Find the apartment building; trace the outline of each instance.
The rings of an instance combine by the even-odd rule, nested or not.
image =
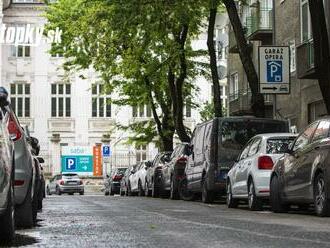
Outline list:
[[[278,95],[276,98],[276,106],[274,109],[274,98],[270,95],[265,95],[266,113],[267,117],[273,117],[287,120],[295,127],[299,130],[308,124],[326,113],[320,90],[315,75],[313,51],[313,43],[310,16],[309,13],[308,0],[283,0],[279,1],[265,0],[249,0],[247,4],[239,6],[239,10],[242,22],[245,28],[247,40],[251,48],[251,55],[256,68],[258,68],[258,46],[275,44],[289,46],[291,55],[290,67],[291,79],[291,93],[288,95]],[[248,113],[250,99],[251,95],[249,91],[248,83],[238,55],[235,38],[232,31],[230,31],[229,38],[228,80],[229,88],[229,107],[231,115]],[[326,15],[329,19],[329,2],[325,0]]]
[[[11,102],[23,126],[28,126],[31,134],[40,140],[42,156],[46,158],[46,168],[49,172],[58,173],[61,169],[61,146],[92,146],[102,144],[109,144],[112,150],[110,163],[112,167],[125,166],[144,160],[153,158],[157,152],[157,147],[153,143],[143,146],[135,147],[126,143],[130,134],[117,128],[117,124],[127,125],[133,122],[152,118],[150,109],[147,105],[135,106],[118,106],[109,104],[108,99],[117,96],[113,95],[103,95],[102,90],[102,84],[97,74],[92,69],[80,72],[68,73],[61,68],[64,58],[59,54],[52,56],[48,53],[51,45],[43,43],[38,46],[18,46],[2,44],[0,53],[1,85],[7,87],[10,92]],[[3,12],[3,22],[8,26],[16,26],[29,24],[42,27],[47,22],[43,16],[46,5],[41,0],[12,0],[11,5],[7,5]],[[219,17],[217,23],[217,37],[216,42],[218,50],[219,68],[223,76],[221,81],[224,107],[227,103],[226,92],[226,48],[228,41],[225,29],[227,25],[226,17]],[[197,78],[200,92],[193,101],[201,103],[211,100],[212,94],[211,84],[204,78]],[[191,129],[200,121],[199,110],[186,106],[184,111],[185,115],[185,125]],[[193,42],[193,47],[197,49],[206,49],[206,34],[202,34],[197,40]]]

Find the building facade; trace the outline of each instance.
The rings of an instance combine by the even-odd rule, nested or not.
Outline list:
[[[266,113],[266,117],[272,117],[288,120],[293,128],[300,130],[309,123],[327,113],[326,112],[319,87],[315,77],[312,34],[310,17],[308,4],[308,0],[284,0],[280,1],[264,0],[249,0],[247,5],[239,6],[242,24],[245,27],[247,40],[251,48],[251,55],[256,68],[258,68],[258,46],[263,45],[284,45],[290,47],[290,57],[291,93],[288,95],[278,95],[275,102],[274,96],[265,95]],[[230,39],[229,45],[230,53],[228,61],[228,82],[230,90],[229,95],[229,105],[231,114],[238,114],[245,113],[249,108],[250,99],[248,83],[239,57],[235,39],[232,30],[229,35]],[[329,13],[329,2],[324,0],[325,4],[326,13]],[[327,14],[328,21],[329,23],[329,14]]]
[[[1,85],[9,89],[12,105],[22,125],[28,127],[32,135],[39,139],[41,147],[41,154],[46,160],[46,172],[57,173],[61,171],[60,159],[62,146],[93,146],[108,143],[113,151],[110,161],[110,167],[126,166],[142,160],[152,159],[158,151],[153,143],[143,146],[135,147],[127,145],[128,133],[117,128],[117,124],[127,125],[133,122],[152,118],[150,108],[144,105],[138,106],[118,106],[109,104],[108,99],[116,96],[104,95],[102,89],[102,84],[98,76],[92,69],[80,72],[72,73],[65,72],[61,67],[64,60],[61,55],[51,56],[48,52],[51,45],[44,43],[37,47],[31,46],[19,46],[2,44],[0,53],[1,57],[0,71]],[[46,21],[42,14],[46,7],[40,0],[13,0],[10,6],[6,6],[3,12],[3,22],[8,26],[20,26],[28,24],[43,27]],[[219,30],[216,41],[224,43],[219,51],[219,67],[226,68],[226,50],[225,46],[228,40],[223,29],[228,21],[222,17],[217,20]],[[194,101],[199,102],[211,101],[212,93],[210,83],[204,78],[197,78],[200,92]],[[191,129],[200,121],[199,109],[191,109],[188,105],[185,109],[185,125]],[[192,44],[197,49],[206,49],[206,34],[202,36]],[[226,105],[226,80],[223,76],[222,81],[223,104]]]

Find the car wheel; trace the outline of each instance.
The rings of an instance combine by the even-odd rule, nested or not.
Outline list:
[[[105,190],[104,193],[105,196],[109,196],[109,191],[107,190]]]
[[[141,181],[139,179],[138,186],[138,196],[141,196],[139,197],[144,196],[144,192],[145,193],[142,187]]]
[[[228,181],[227,186],[227,196],[226,201],[228,209],[229,208],[237,208],[238,204],[238,200],[233,198],[232,189],[231,183],[232,182]]]
[[[171,178],[170,193],[170,199],[174,200],[178,200],[180,198],[178,190],[178,181],[174,175]]]
[[[145,181],[145,196],[149,197],[150,195],[150,193],[147,181]]]
[[[69,195],[74,195],[74,193],[69,193]]]
[[[325,179],[323,175],[324,174],[318,174],[315,180],[314,185],[314,200],[315,210],[317,215],[322,217],[325,216],[330,216],[330,201],[328,198],[326,190],[327,187]]]
[[[215,195],[214,197],[214,192],[209,190],[208,189],[207,184],[204,179],[202,183],[202,202],[205,203],[211,203],[214,201]]]
[[[152,185],[152,194],[151,194],[153,198],[155,198],[159,197],[160,193],[159,195],[160,191],[159,193],[160,189],[160,187],[158,186],[153,182]]]
[[[256,196],[254,183],[253,180],[249,180],[251,181],[248,184],[248,205],[249,209],[254,211],[256,210],[260,210],[262,207],[262,203],[258,197]]]
[[[8,202],[7,207],[4,213],[0,218],[0,224],[1,222],[0,229],[0,240],[7,242],[11,242],[14,238],[15,234],[15,217],[14,198],[14,192],[13,183],[12,183],[9,191],[8,192]]]
[[[62,194],[59,188],[60,187],[56,187],[56,193],[57,195],[61,195]]]
[[[30,185],[25,199],[23,203],[23,204],[20,205],[16,207],[15,212],[15,218],[16,224],[18,227],[27,228],[31,228],[33,225],[34,224],[33,219],[33,200],[31,197],[31,188],[32,186]]]
[[[109,193],[112,197],[115,193],[112,189],[112,187],[110,187],[109,192]]]
[[[181,180],[180,179],[179,186],[179,192],[181,199],[183,199],[185,201],[190,201],[194,200],[194,196],[195,197],[193,192],[189,191],[187,188],[187,183],[188,183],[186,178],[185,178]]]
[[[128,184],[127,190],[127,194],[128,196],[132,196],[131,186],[130,185],[130,181]]]
[[[120,190],[120,196],[124,196],[125,194],[125,193],[122,189],[121,187]]]
[[[271,178],[270,187],[270,198],[271,210],[276,213],[282,213],[287,212],[288,208],[288,206],[283,203],[282,200],[281,196],[279,180],[277,176],[276,175]]]
[[[51,195],[51,192],[48,186],[47,185],[47,189],[46,192],[47,190],[47,195]]]

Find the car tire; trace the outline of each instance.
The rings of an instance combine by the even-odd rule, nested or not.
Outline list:
[[[41,211],[43,207],[43,202],[44,196],[43,187],[41,186],[39,190],[38,197],[38,211]]]
[[[8,202],[7,207],[4,213],[0,218],[0,224],[1,222],[0,229],[0,240],[6,242],[10,242],[14,239],[15,235],[15,217],[14,198],[14,190],[13,183],[11,183],[10,189],[8,192]]]
[[[30,185],[25,199],[23,203],[15,208],[15,216],[16,226],[19,227],[25,228],[29,228],[33,227],[34,222],[33,219],[34,215],[33,208],[33,200],[31,197],[31,188],[32,186]]]
[[[149,189],[147,179],[145,182],[145,196],[148,197],[150,196],[150,190]]]
[[[250,180],[248,184],[248,206],[249,210],[256,211],[256,210],[260,210],[262,207],[262,203],[260,199],[256,196],[254,183],[253,180]]]
[[[105,190],[104,193],[105,196],[109,196],[109,191],[107,190]]]
[[[74,195],[74,193],[67,193],[70,195]]]
[[[271,210],[276,213],[284,213],[288,211],[288,206],[283,203],[280,190],[280,186],[278,177],[276,175],[271,178],[270,187],[270,200]]]
[[[205,180],[205,178],[202,183],[202,202],[205,203],[213,203],[215,196],[214,192],[209,190],[208,189],[207,184]]]
[[[178,190],[178,181],[174,175],[173,174],[171,178],[170,191],[170,199],[173,200],[178,200],[180,197]]]
[[[327,183],[325,178],[322,173],[321,173],[316,176],[316,177],[314,181],[314,191],[313,189],[314,195],[314,201],[315,211],[318,216],[322,217],[326,216],[330,216],[330,200],[327,193]]]
[[[194,193],[188,190],[187,187],[187,179],[185,178],[181,180],[180,179],[179,186],[179,190],[180,198],[184,200],[185,201],[193,201],[195,197]]]
[[[62,194],[59,188],[60,187],[56,187],[56,193],[57,195],[61,195]]]
[[[84,195],[84,191],[78,193],[81,195]]]
[[[158,198],[160,195],[160,187],[156,185],[155,184],[153,181],[152,186],[152,191],[151,196],[154,198]]]
[[[47,185],[47,189],[46,192],[47,190],[47,195],[52,195],[50,190],[48,186]]]
[[[112,188],[111,186],[109,192],[110,196],[112,196],[116,193],[112,190]]]
[[[145,193],[142,187],[142,184],[140,180],[139,179],[138,186],[138,195],[139,197],[144,196]]]
[[[127,196],[132,196],[133,195],[131,189],[130,182],[128,183],[127,192]]]
[[[232,189],[231,183],[232,182],[228,181],[227,186],[227,194],[226,203],[228,208],[237,208],[238,206],[238,200],[233,198]]]
[[[125,196],[125,191],[122,190],[122,188],[120,188],[120,196]]]

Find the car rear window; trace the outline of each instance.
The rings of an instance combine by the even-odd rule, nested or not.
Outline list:
[[[118,172],[116,173],[123,174],[124,174],[127,168],[118,168]]]
[[[288,149],[288,148],[292,143],[295,139],[295,137],[283,137],[279,138],[271,138],[267,140],[266,150],[267,154],[278,154],[285,153]]]
[[[272,133],[287,132],[288,127],[286,126],[286,122],[276,121],[250,120],[243,119],[241,120],[233,120],[223,121],[221,127],[221,135],[222,147],[225,148],[235,150],[241,150],[250,139],[254,136],[258,134],[267,133]]]
[[[76,174],[65,174],[61,176],[63,177],[61,178],[75,178],[79,179],[79,176]]]

